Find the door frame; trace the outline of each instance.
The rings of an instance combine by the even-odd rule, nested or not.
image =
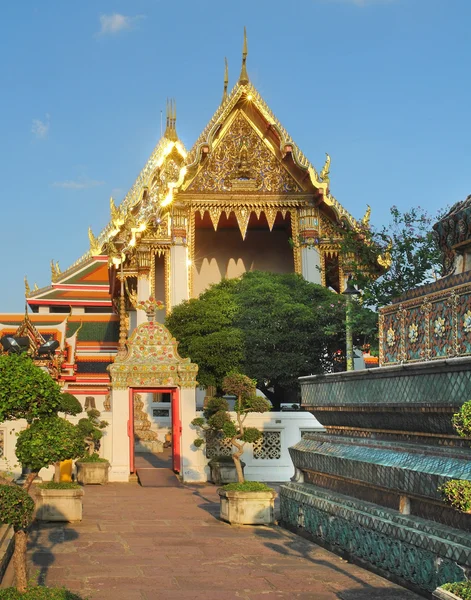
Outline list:
[[[128,425],[129,449],[129,456],[130,472],[135,473],[134,427],[134,394],[139,393],[171,393],[171,418],[172,440],[172,468],[176,473],[181,473],[181,436],[182,432],[180,410],[180,391],[178,387],[129,387],[129,414]]]

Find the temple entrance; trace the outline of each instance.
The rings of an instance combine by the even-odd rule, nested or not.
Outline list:
[[[129,393],[130,397],[130,421],[129,425],[130,459],[130,472],[136,474],[142,486],[151,486],[172,485],[177,483],[176,479],[171,476],[171,471],[179,474],[181,470],[181,429],[178,388],[131,388]]]

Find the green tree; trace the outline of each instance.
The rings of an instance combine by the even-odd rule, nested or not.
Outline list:
[[[229,439],[233,448],[232,457],[235,465],[239,483],[245,482],[241,463],[241,459],[244,449],[245,443],[255,443],[263,434],[258,428],[245,426],[245,420],[250,413],[263,413],[269,411],[272,406],[266,399],[256,395],[256,381],[242,374],[235,372],[231,372],[223,379],[222,388],[224,393],[236,397],[234,409],[236,419],[232,419],[228,409],[228,402],[223,398],[211,398],[204,410],[204,418],[197,418],[192,421],[193,425],[201,430],[203,435],[209,431],[213,433],[222,433],[225,438]],[[195,444],[198,448],[204,442],[204,438],[196,438]]]
[[[391,303],[394,299],[411,289],[435,280],[442,273],[442,255],[432,231],[432,224],[440,218],[440,214],[433,220],[423,208],[415,207],[403,213],[394,205],[390,210],[392,220],[389,224],[376,229],[363,225],[358,229],[352,229],[346,226],[339,228],[339,237],[341,237],[341,252],[346,258],[354,282],[362,292],[362,301],[364,305],[376,309]],[[369,272],[376,270],[376,280]],[[383,265],[382,269],[378,264],[378,258]]]
[[[220,393],[224,375],[232,370],[242,371],[257,381],[257,386],[278,408],[281,401],[294,402],[298,394],[298,376],[331,371],[333,352],[345,346],[345,298],[321,286],[307,282],[301,276],[293,274],[279,274],[255,271],[246,273],[239,279],[227,280],[212,286],[198,298],[176,306],[167,318],[166,325],[180,343],[179,350],[199,365],[198,381],[204,386],[215,385]],[[365,311],[359,306],[358,313]]]
[[[25,419],[29,426],[18,435],[17,446],[17,456],[21,464],[30,468],[32,472],[26,477],[23,487],[24,494],[15,500],[12,495],[8,482],[2,478],[0,488],[0,506],[7,505],[12,507],[7,514],[0,510],[0,522],[14,524],[12,514],[17,507],[19,520],[21,513],[28,504],[26,500],[28,490],[41,468],[49,466],[60,461],[81,456],[85,449],[84,440],[76,426],[58,416],[59,411],[66,414],[76,414],[82,410],[77,399],[70,394],[62,394],[60,387],[48,374],[35,365],[28,355],[0,355],[0,423],[6,420]],[[17,587],[20,592],[25,592],[27,587],[26,570],[26,557],[27,525],[15,528],[15,544],[14,559]]]

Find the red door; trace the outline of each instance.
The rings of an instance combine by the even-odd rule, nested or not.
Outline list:
[[[181,468],[181,427],[179,401],[179,392],[178,388],[155,388],[151,389],[143,388],[129,388],[129,409],[128,432],[129,442],[130,472],[135,473],[134,435],[134,394],[147,392],[152,393],[171,393],[171,398],[172,435],[172,467],[175,472],[180,472]]]

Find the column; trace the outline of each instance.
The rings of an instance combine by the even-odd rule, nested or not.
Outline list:
[[[203,482],[207,481],[207,476],[205,468],[207,463],[204,450],[193,445],[193,441],[198,437],[197,432],[190,422],[196,417],[196,388],[180,388],[180,396],[181,434],[181,453],[182,461],[181,474],[184,482]]]
[[[109,480],[113,482],[128,482],[130,473],[129,440],[128,430],[129,410],[129,389],[112,389],[111,402],[113,417],[110,427],[111,447],[111,467],[109,473]]]

